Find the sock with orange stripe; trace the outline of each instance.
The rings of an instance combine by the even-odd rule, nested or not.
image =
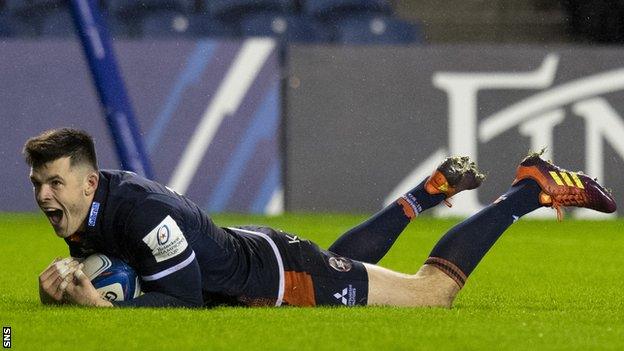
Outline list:
[[[364,222],[348,231],[339,237],[337,241],[330,246],[329,250],[339,255],[367,263],[377,263],[385,256],[401,233],[409,223],[413,219],[420,213],[442,202],[446,196],[442,194],[428,194],[424,187],[426,179],[416,187],[391,204],[386,207]]]
[[[541,207],[539,203],[539,194],[541,190],[537,182],[527,178],[513,186],[503,195],[493,203],[474,215],[455,226],[441,238],[431,252],[425,263],[436,266],[456,281],[462,287],[465,281],[485,255],[507,228],[521,217]]]

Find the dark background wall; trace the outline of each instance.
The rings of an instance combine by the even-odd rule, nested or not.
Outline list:
[[[289,211],[375,211],[400,190],[401,182],[412,187],[429,174],[445,154],[467,154],[473,157],[488,174],[488,181],[471,199],[458,197],[452,214],[465,215],[496,199],[513,181],[515,167],[528,150],[548,146],[548,157],[572,170],[583,170],[598,177],[614,191],[620,203],[624,200],[624,186],[621,175],[624,170],[624,71],[621,67],[624,57],[624,49],[593,49],[565,46],[550,49],[534,46],[432,46],[416,48],[369,48],[295,47],[290,52],[290,76],[286,93],[286,206]],[[481,89],[459,89],[480,82]],[[453,100],[459,108],[453,109]]]

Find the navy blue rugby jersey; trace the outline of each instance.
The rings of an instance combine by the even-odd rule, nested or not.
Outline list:
[[[279,283],[279,266],[272,247],[265,238],[246,231],[232,230],[216,226],[207,214],[187,198],[172,191],[163,185],[127,171],[101,170],[99,184],[86,221],[86,230],[65,239],[72,257],[84,257],[97,252],[121,258],[133,267],[141,277],[143,295],[133,300],[113,303],[122,306],[202,306],[220,303],[236,303],[242,301],[272,301],[278,295]]]

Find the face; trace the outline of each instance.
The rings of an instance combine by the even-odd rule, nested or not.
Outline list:
[[[57,235],[62,238],[66,238],[79,231],[84,230],[84,225],[98,182],[98,173],[86,166],[76,165],[72,167],[69,157],[63,157],[36,168],[31,168],[30,178],[33,185],[35,199],[38,205],[48,218]]]

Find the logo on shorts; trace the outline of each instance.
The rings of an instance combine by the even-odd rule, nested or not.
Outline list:
[[[348,306],[354,306],[356,301],[356,288],[355,288],[350,284],[346,287],[340,292],[335,293],[333,296],[343,304],[343,305]]]
[[[352,266],[352,262],[349,260],[343,257],[330,257],[329,259],[329,263],[331,267],[337,271],[342,272],[347,272],[351,270]]]

